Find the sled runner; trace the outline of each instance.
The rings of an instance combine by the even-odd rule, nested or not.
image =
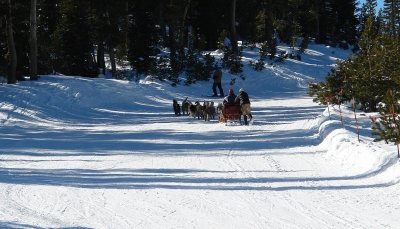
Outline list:
[[[222,110],[219,115],[219,122],[227,124],[229,122],[238,122],[240,125],[241,123],[241,109],[240,105],[236,104],[226,104]]]

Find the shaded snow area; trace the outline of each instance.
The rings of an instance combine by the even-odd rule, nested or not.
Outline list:
[[[248,126],[220,124],[216,119],[207,122],[187,116],[174,116],[172,109],[172,99],[180,101],[187,97],[191,102],[209,100],[221,103],[221,98],[203,97],[212,93],[211,82],[198,82],[191,86],[179,85],[173,88],[170,83],[145,81],[133,82],[100,78],[96,79],[61,76],[42,76],[38,82],[27,81],[12,85],[0,85],[0,228],[9,228],[245,228],[400,228],[400,166],[395,146],[372,142],[369,117],[376,114],[358,112],[361,140],[357,141],[356,126],[351,110],[342,106],[343,126],[340,120],[338,107],[331,107],[332,119],[328,118],[328,110],[314,103],[307,95],[308,82],[321,81],[334,65],[337,58],[345,58],[350,52],[323,46],[310,45],[301,61],[287,59],[283,64],[269,65],[262,72],[255,72],[245,63],[244,70],[245,81],[238,77],[233,88],[236,92],[242,87],[248,92],[252,103],[254,122]],[[227,93],[232,75],[224,71],[222,84]],[[246,62],[258,56],[256,49],[243,51]]]

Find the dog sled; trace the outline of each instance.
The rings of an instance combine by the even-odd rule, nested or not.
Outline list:
[[[219,115],[219,122],[221,123],[225,123],[226,125],[229,123],[237,123],[241,124],[241,108],[239,104],[226,104],[220,112]]]

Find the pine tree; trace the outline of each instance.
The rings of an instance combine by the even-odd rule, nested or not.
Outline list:
[[[206,46],[206,50],[215,50],[218,46],[219,40],[219,36],[222,30],[227,29],[228,22],[229,5],[230,1],[221,0],[207,1],[198,0],[194,3],[197,7],[196,10],[196,14],[192,15],[191,22],[194,27],[194,31],[197,31],[198,36],[204,37],[204,42]]]
[[[188,30],[189,25],[187,22],[188,15],[190,15],[190,9],[192,4],[192,0],[187,0],[183,1],[171,1],[167,4],[165,6],[164,10],[165,14],[164,15],[166,19],[166,23],[168,26],[168,32],[169,39],[168,45],[170,49],[170,56],[172,75],[173,80],[177,80],[176,79],[178,75],[184,68],[184,64],[186,57],[185,49],[189,36],[189,28]]]
[[[388,90],[384,100],[384,104],[380,104],[380,115],[379,120],[372,118],[373,125],[373,133],[372,133],[375,137],[374,141],[384,141],[387,143],[391,142],[397,145],[398,152],[398,156],[400,159],[400,152],[399,148],[400,140],[400,116],[399,118],[400,110],[400,105],[398,102],[400,98],[400,93],[396,90]]]
[[[335,5],[335,9],[337,13],[337,18],[334,33],[334,41],[339,44],[343,48],[347,48],[349,44],[353,45],[356,44],[357,30],[358,21],[355,14],[356,10],[356,4],[357,6],[356,0],[336,0]]]
[[[344,102],[349,100],[346,92],[346,88],[345,79],[346,75],[345,71],[347,68],[347,62],[338,62],[337,65],[338,65],[336,69],[332,69],[323,82],[315,83],[309,85],[309,96],[314,97],[313,101],[323,105],[327,106],[329,112],[329,105],[340,105]]]
[[[384,0],[383,15],[383,16],[385,22],[386,32],[390,35],[395,36],[399,36],[400,34],[400,1],[398,0]]]
[[[107,9],[107,5],[106,1],[103,0],[99,1],[91,1],[90,21],[91,29],[93,34],[92,35],[96,45],[97,45],[97,51],[96,62],[97,68],[101,69],[102,74],[106,74],[105,57],[105,51],[106,53],[105,46],[106,36],[112,32],[108,30],[107,15],[106,13]]]
[[[354,60],[357,70],[354,75],[349,77],[349,80],[352,80],[356,91],[358,91],[357,96],[360,100],[365,111],[377,111],[377,105],[381,100],[383,94],[381,90],[385,87],[379,84],[384,84],[385,82],[382,78],[382,74],[379,73],[379,64],[380,62],[376,54],[380,52],[379,47],[378,35],[374,28],[374,18],[371,14],[366,23],[365,27],[360,39],[359,44],[361,51]]]
[[[320,13],[324,11],[323,10],[324,1],[316,0],[310,0],[308,6],[308,11],[307,24],[308,34],[310,37],[314,37],[316,40],[316,42],[320,43],[324,42],[324,40],[321,36],[321,31],[320,33],[321,27],[321,19],[323,15]]]
[[[59,20],[59,0],[56,1],[52,0],[40,0],[38,3],[38,26],[37,30],[38,42],[38,72],[42,74],[48,74],[53,72],[55,68],[55,49],[53,41],[54,39],[54,33]]]
[[[62,0],[60,6],[60,20],[55,31],[54,42],[54,47],[56,47],[56,70],[68,75],[76,75],[92,77],[97,76],[98,72],[92,55],[93,47],[88,19],[89,13],[88,11],[89,7],[88,3],[84,1]]]
[[[154,65],[156,60],[151,57],[156,55],[156,42],[158,38],[157,32],[154,25],[156,20],[154,15],[156,11],[155,3],[143,1],[139,1],[131,5],[133,7],[131,9],[132,15],[129,31],[128,59],[132,66],[136,70],[137,75],[144,74],[148,74]]]
[[[364,27],[367,23],[368,18],[372,17],[374,23],[374,27],[375,29],[377,25],[375,24],[376,20],[376,15],[375,10],[377,6],[377,0],[366,0],[366,2],[362,4],[362,5],[359,17],[360,25],[360,33],[362,33],[363,32],[365,27]]]
[[[17,80],[20,81],[26,80],[25,79],[24,75],[30,75],[29,68],[30,62],[28,53],[29,55],[30,49],[29,44],[30,36],[29,38],[30,30],[29,20],[30,8],[30,4],[26,4],[26,1],[20,0],[12,0],[11,3],[13,7],[12,13],[13,21],[14,40],[17,58],[16,75]]]

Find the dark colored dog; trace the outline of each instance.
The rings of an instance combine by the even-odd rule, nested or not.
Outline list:
[[[204,117],[205,105],[205,101],[203,105],[202,106],[199,102],[196,107],[196,111],[198,119],[204,119],[205,115]]]
[[[176,116],[177,116],[181,115],[181,111],[180,106],[176,100],[174,98],[173,103],[173,109]]]

